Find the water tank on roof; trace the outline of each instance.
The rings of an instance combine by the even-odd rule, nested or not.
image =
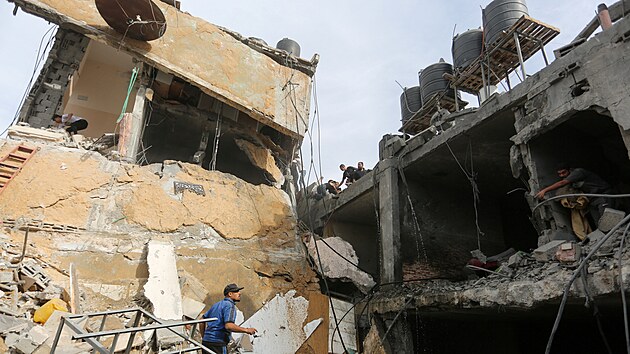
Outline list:
[[[408,120],[418,111],[422,108],[421,94],[421,90],[419,86],[413,86],[415,87],[405,88],[402,95],[400,96],[401,110],[401,116],[403,124]]]
[[[451,74],[454,72],[451,64],[444,62],[444,59],[440,59],[440,62],[430,65],[419,73],[419,78],[421,90],[421,97],[423,104],[426,103],[435,95],[445,91],[447,96],[454,98],[455,96],[454,90],[450,86],[450,82],[442,76],[446,73]]]
[[[452,48],[453,64],[454,68],[463,69],[469,65],[477,58],[481,55],[483,46],[483,31],[480,29],[472,29],[457,35],[453,39]]]
[[[524,15],[528,15],[528,10],[524,0],[493,0],[482,12],[483,24],[485,36],[485,45],[487,47],[496,41],[502,32],[508,29]]]
[[[299,44],[295,41],[288,38],[284,38],[277,43],[276,48],[287,52],[291,55],[298,57],[300,56],[300,48]]]

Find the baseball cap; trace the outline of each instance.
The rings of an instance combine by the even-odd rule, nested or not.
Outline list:
[[[243,289],[244,289],[244,287],[240,287],[237,285],[233,283],[229,284],[224,288],[224,296],[228,296],[226,295],[230,292],[237,292]]]

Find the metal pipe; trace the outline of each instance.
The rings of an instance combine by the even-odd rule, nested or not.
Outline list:
[[[519,34],[515,31],[514,36],[515,42],[519,60],[523,77],[523,82],[526,78],[526,74],[525,70],[523,57],[520,43]]]
[[[54,339],[52,345],[50,354],[54,354],[60,338],[66,318],[62,316],[60,322],[60,324],[58,328]]]
[[[131,333],[129,338],[125,352],[125,354],[130,354],[132,348],[136,333],[134,332],[135,333]],[[132,327],[138,327],[139,324],[142,318],[143,317],[141,312],[140,311],[136,311]]]
[[[612,27],[612,22],[610,14],[606,5],[606,4],[603,3],[598,5],[598,17],[600,25],[603,31],[604,31]]]
[[[77,332],[78,334],[72,336],[73,339],[78,340],[83,340],[90,339],[103,336],[107,336],[119,334],[140,332],[159,329],[169,329],[172,327],[177,327],[194,324],[210,322],[219,320],[216,318],[207,318],[209,319],[204,319],[189,321],[166,324],[150,325],[142,327],[130,328],[126,328],[106,331],[93,333],[81,333]],[[188,339],[180,333],[174,332],[185,339]],[[68,325],[72,322],[68,321]]]

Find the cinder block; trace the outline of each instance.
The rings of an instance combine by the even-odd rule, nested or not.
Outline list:
[[[622,220],[626,216],[625,212],[610,208],[605,208],[604,212],[600,218],[598,225],[598,229],[604,232],[608,232]]]
[[[561,244],[566,242],[561,240],[556,240],[548,243],[540,247],[533,251],[533,255],[536,260],[540,262],[546,262],[554,259],[556,251]]]

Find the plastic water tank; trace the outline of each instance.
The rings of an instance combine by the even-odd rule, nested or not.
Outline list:
[[[421,98],[423,103],[427,102],[435,95],[445,91],[447,96],[455,98],[454,90],[450,86],[450,82],[442,76],[446,73],[453,74],[453,69],[451,64],[444,62],[444,59],[440,59],[440,62],[430,65],[419,73],[419,78],[421,90]]]
[[[524,0],[493,0],[482,12],[483,24],[485,35],[485,45],[487,47],[496,41],[502,32],[503,31],[508,29],[524,15],[528,15],[528,9]]]
[[[422,108],[421,93],[420,86],[413,86],[415,87],[405,88],[403,93],[400,97],[401,111],[401,117],[403,123],[410,119],[414,114]]]
[[[295,41],[288,38],[284,38],[277,43],[276,48],[287,52],[291,55],[298,57],[300,56],[300,48],[299,44]]]
[[[456,68],[461,69],[465,68],[481,55],[483,47],[483,31],[480,29],[472,29],[455,36],[453,39],[452,47],[453,65]]]

